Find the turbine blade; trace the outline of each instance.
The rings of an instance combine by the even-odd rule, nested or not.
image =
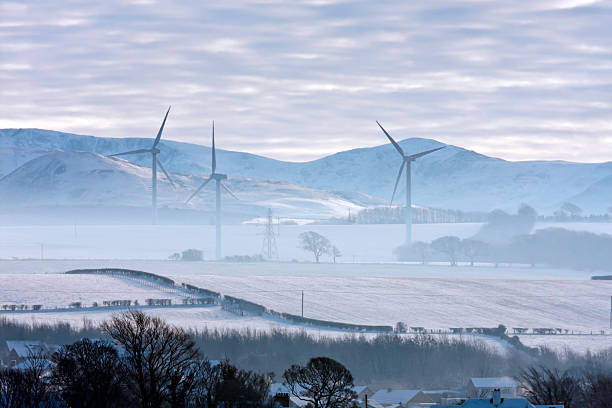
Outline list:
[[[213,119],[212,128],[212,164],[211,169],[212,167],[212,173],[214,174],[216,170],[216,155],[215,142],[214,125],[214,121]]]
[[[153,148],[155,148],[159,142],[161,138],[162,134],[171,106],[168,109],[161,126],[159,130],[153,145]]]
[[[401,165],[396,180],[392,196],[390,204],[392,204],[400,179],[404,168],[406,164],[406,160],[404,160]]]
[[[166,170],[157,156],[156,159],[157,163],[165,175],[168,180],[171,184],[173,188],[177,188],[175,184]]]
[[[185,204],[186,204],[202,190],[212,179],[212,177],[210,177],[204,181],[200,186],[185,202]]]
[[[146,153],[150,153],[151,151],[151,149],[140,149],[136,150],[113,154],[108,157],[120,156],[125,155],[135,154]]]
[[[429,154],[442,149],[446,147],[447,146],[443,146],[441,147],[429,150],[419,153],[408,156],[408,159],[413,160]]]
[[[396,149],[402,156],[403,157],[405,157],[405,154],[401,147],[399,145],[389,134],[382,126],[377,120],[376,122]]]
[[[221,185],[234,199],[235,199],[239,201],[241,201],[240,200],[223,182]]]

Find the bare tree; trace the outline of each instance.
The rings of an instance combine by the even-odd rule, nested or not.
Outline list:
[[[124,391],[124,374],[117,350],[111,344],[101,341],[92,342],[88,339],[83,339],[70,345],[62,346],[53,357],[55,364],[52,375],[53,383],[58,386],[62,398],[69,407],[84,406],[93,408],[100,407],[129,407],[128,399]]]
[[[182,407],[194,392],[195,375],[184,375],[190,372],[198,355],[198,350],[189,334],[182,329],[171,326],[158,318],[149,316],[139,311],[132,311],[119,315],[113,316],[111,320],[103,323],[102,329],[124,348],[124,361],[127,378],[134,384],[139,404],[142,408],[161,408],[166,401],[173,407]]]
[[[49,369],[49,364],[46,353],[42,351],[30,351],[22,369],[6,369],[0,370],[0,408],[45,408],[55,406],[51,392],[48,384],[43,377]]]
[[[312,252],[315,258],[316,263],[319,263],[321,256],[330,252],[332,246],[329,240],[325,237],[313,231],[302,232],[299,236],[300,247],[306,251]]]
[[[429,246],[427,243],[420,241],[415,241],[411,246],[412,251],[416,254],[423,265],[426,264],[428,252],[429,252]]]
[[[293,365],[284,372],[283,376],[285,383],[289,390],[294,396],[302,401],[310,403],[315,408],[339,408],[348,407],[351,401],[355,399],[356,395],[352,388],[354,385],[354,381],[350,371],[340,363],[330,358],[324,357],[311,358],[306,366]]]
[[[198,406],[204,406],[208,408],[217,408],[217,391],[221,382],[221,364],[212,364],[210,360],[205,359],[197,362],[197,380],[194,400]]]
[[[559,370],[542,367],[538,368],[534,367],[530,368],[522,372],[519,378],[519,382],[524,390],[525,397],[532,403],[536,405],[557,404],[563,404],[567,408],[574,408],[580,395],[580,381],[566,372],[562,374]]]
[[[612,400],[612,374],[596,373],[587,373],[583,382],[583,388],[580,406],[586,408],[605,408],[609,407]]]
[[[334,265],[336,263],[336,259],[340,257],[342,257],[342,253],[336,246],[332,246],[331,252]]]
[[[439,252],[443,253],[448,256],[449,260],[451,266],[457,266],[457,256],[460,249],[460,238],[453,236],[443,236],[431,242],[431,247],[435,250]]]
[[[477,257],[485,255],[487,252],[488,247],[487,244],[481,241],[472,239],[463,239],[461,242],[461,247],[463,254],[467,257],[470,262],[470,266],[474,266],[474,263]]]

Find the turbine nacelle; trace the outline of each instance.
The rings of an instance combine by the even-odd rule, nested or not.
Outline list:
[[[214,173],[210,175],[210,178],[215,180],[222,181],[227,179],[229,177],[225,174],[218,173]]]

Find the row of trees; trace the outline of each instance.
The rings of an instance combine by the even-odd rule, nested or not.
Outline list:
[[[417,260],[423,263],[432,260],[446,260],[452,265],[456,265],[459,260],[469,261],[472,266],[477,261],[483,261],[497,263],[520,263],[533,265],[540,264],[582,270],[589,270],[612,271],[609,255],[612,251],[612,236],[581,231],[574,231],[558,228],[549,228],[535,231],[535,233],[516,236],[507,243],[490,244],[474,239],[463,239],[453,236],[440,237],[429,244],[424,242],[416,242],[409,247],[400,247],[395,250],[396,256],[401,260]]]
[[[238,408],[271,406],[269,390],[274,377],[274,373],[264,374],[238,368],[226,360],[216,363],[202,357],[191,335],[182,329],[171,326],[160,319],[137,312],[130,312],[114,317],[102,326],[102,331],[112,339],[113,343],[100,340],[92,341],[86,338],[61,347],[52,357],[51,364],[43,354],[31,355],[24,369],[0,369],[0,408],[103,407],[181,408],[195,406],[215,407],[230,406]],[[283,373],[283,379],[293,395],[317,408],[346,407],[355,396],[351,388],[354,384],[352,375],[343,365],[329,358],[312,358],[305,366],[293,365]]]
[[[534,405],[549,405],[562,403],[565,408],[609,408],[612,404],[612,372],[603,372],[595,370],[563,370],[547,367],[531,367],[521,373],[519,380],[522,387],[525,391],[526,398]]]
[[[401,260],[417,260],[423,264],[430,260],[439,259],[444,259],[448,261],[451,266],[456,266],[458,261],[463,260],[469,261],[472,266],[477,261],[486,259],[490,253],[491,246],[485,242],[474,239],[461,239],[455,236],[443,236],[429,243],[418,241],[408,247],[404,246],[397,248],[395,251],[396,256]]]

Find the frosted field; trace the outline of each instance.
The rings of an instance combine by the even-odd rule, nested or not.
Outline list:
[[[0,306],[10,304],[25,304],[30,305],[39,304],[46,308],[63,308],[74,302],[81,302],[86,306],[90,306],[94,302],[101,304],[106,300],[138,300],[142,305],[147,298],[162,298],[180,302],[183,297],[174,293],[156,288],[147,287],[131,280],[99,275],[31,274],[0,274]]]
[[[275,310],[296,314],[301,313],[301,291],[305,293],[305,317],[353,323],[391,325],[403,320],[410,326],[421,326],[429,328],[472,327],[493,327],[501,323],[509,327],[556,327],[580,330],[597,330],[609,328],[610,298],[612,294],[612,281],[577,281],[482,279],[464,279],[340,277],[278,276],[252,276],[248,278],[213,275],[187,275],[169,274],[172,279],[250,300]]]
[[[192,248],[203,250],[205,259],[212,259],[214,252],[214,226],[152,226],[146,225],[124,226],[96,226],[79,225],[75,226],[31,226],[0,227],[0,259],[27,258],[40,259],[41,255],[46,259],[167,259],[170,254]],[[403,242],[404,225],[313,225],[291,226],[281,225],[278,230],[277,245],[281,261],[299,260],[311,261],[311,256],[298,248],[298,235],[302,232],[311,230],[321,233],[342,251],[343,257],[339,258],[339,262],[392,262],[396,260],[391,251]],[[263,226],[251,225],[228,225],[223,227],[223,255],[251,255],[261,253]],[[481,224],[475,223],[458,224],[419,224],[413,226],[413,239],[427,242],[445,235],[455,235],[461,238],[472,237],[479,229]],[[536,228],[556,227],[612,234],[612,223],[539,223]]]
[[[25,258],[41,259],[41,243],[44,259],[167,259],[170,254],[190,248],[202,249],[206,260],[214,257],[214,226],[157,226],[138,225],[132,226],[64,226],[0,227],[0,259]],[[305,231],[316,231],[324,235],[343,252],[343,257],[338,260],[345,262],[372,262],[395,261],[392,250],[402,242],[404,227],[400,225],[366,225],[330,226],[322,225],[286,226],[280,225],[277,245],[281,260],[311,260],[311,256],[298,248],[298,235]],[[252,255],[261,253],[264,227],[255,225],[228,225],[223,227],[223,255]],[[414,239],[429,241],[443,235],[471,236],[479,230],[481,224],[428,224],[414,226]]]
[[[206,262],[189,262],[141,260],[0,260],[0,274],[37,274],[60,273],[74,269],[101,268],[124,268],[145,271],[163,275],[174,275],[178,278],[193,276],[215,275],[248,278],[254,276],[301,277],[346,277],[425,278],[503,279],[534,280],[542,279],[589,280],[593,272],[540,267],[532,268],[528,266],[504,266],[496,267],[483,265],[450,267],[447,263],[422,265],[418,264],[386,263],[357,264],[343,263],[334,264],[296,263],[289,262],[281,263],[228,263]]]

